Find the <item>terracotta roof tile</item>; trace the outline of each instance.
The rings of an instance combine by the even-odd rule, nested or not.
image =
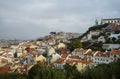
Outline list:
[[[9,61],[7,59],[3,58],[1,58],[1,62],[3,63],[7,63]]]
[[[69,56],[69,58],[74,59],[80,59],[80,57],[75,55],[71,56]]]
[[[120,50],[113,50],[110,52],[113,56],[113,54],[117,55],[115,54],[120,54]]]
[[[60,63],[64,62],[65,59],[61,58],[60,58],[54,63],[62,64]]]
[[[62,53],[61,58],[68,58],[66,57],[70,54],[63,54]]]
[[[92,62],[92,60],[82,60],[81,63],[84,64],[88,64]]]
[[[80,60],[66,60],[67,65],[68,64],[71,64],[80,62]]]
[[[95,56],[102,57],[108,57],[109,55],[109,53],[99,52],[101,51],[97,52]]]
[[[6,66],[0,67],[0,74],[5,73],[11,70],[9,66],[8,65],[4,65]]]

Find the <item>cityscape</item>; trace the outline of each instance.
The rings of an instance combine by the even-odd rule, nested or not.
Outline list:
[[[58,79],[119,79],[120,77],[120,22],[119,9],[118,9],[120,1],[116,1],[118,0],[108,2],[108,0],[104,1],[100,4],[103,6],[98,6],[99,2],[102,2],[99,0],[94,0],[90,2],[85,3],[81,0],[82,1],[74,0],[59,1],[57,0],[51,1],[45,0],[47,1],[38,0],[32,1],[30,0],[26,1],[20,0],[22,1],[14,1],[16,0],[8,1],[0,1],[0,59],[0,79]],[[97,9],[93,4],[94,2],[97,7]],[[112,7],[111,4],[115,4]],[[91,9],[94,12],[90,12]],[[108,9],[108,7],[111,8],[113,9]],[[79,7],[81,10],[80,12]]]

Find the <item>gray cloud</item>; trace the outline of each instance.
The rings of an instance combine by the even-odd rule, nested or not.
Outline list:
[[[94,23],[95,19],[110,18],[115,18],[120,17],[119,15],[120,13],[120,4],[119,6],[120,1],[118,0],[102,0],[104,1],[98,0],[0,0],[0,38],[15,38],[26,39],[35,38],[49,34],[50,31],[58,31],[77,32],[81,33],[86,31],[90,26],[94,25]]]

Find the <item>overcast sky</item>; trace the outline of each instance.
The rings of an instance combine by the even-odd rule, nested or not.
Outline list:
[[[120,18],[120,0],[0,0],[0,39],[3,38],[11,39],[15,38],[20,39],[26,39],[37,38],[42,36],[47,35],[52,31],[56,31],[75,32],[82,33],[86,31],[87,29],[95,24],[95,20],[97,19],[100,21],[101,19],[110,18]]]

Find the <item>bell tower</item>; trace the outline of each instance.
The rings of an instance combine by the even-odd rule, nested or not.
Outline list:
[[[95,22],[95,25],[98,25],[98,20],[96,18]]]

